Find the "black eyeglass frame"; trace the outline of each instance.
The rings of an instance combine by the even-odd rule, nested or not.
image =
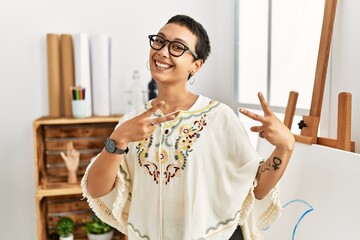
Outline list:
[[[198,56],[196,53],[183,43],[178,41],[171,41],[167,40],[163,37],[159,35],[153,34],[155,35],[148,35],[150,47],[155,50],[161,50],[166,44],[166,42],[169,42],[168,47],[169,54],[175,57],[179,57],[183,55],[186,51],[189,51],[197,61],[198,57]],[[175,55],[171,53],[171,50],[170,45],[174,43],[181,44],[184,48],[183,52],[179,55]],[[154,42],[153,37],[158,37],[162,39],[163,39],[164,43],[162,44],[164,45],[159,48],[154,48],[152,44]]]

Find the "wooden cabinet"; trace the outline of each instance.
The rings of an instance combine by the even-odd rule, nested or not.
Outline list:
[[[102,149],[104,141],[112,132],[119,120],[121,116],[113,116],[109,117],[94,117],[81,119],[69,118],[55,118],[43,117],[38,119],[33,122],[35,158],[36,194],[37,225],[38,239],[51,239],[57,221],[60,217],[65,216],[71,217],[76,224],[75,231],[75,239],[87,239],[82,227],[84,220],[93,214],[86,201],[82,196],[80,182],[86,168],[92,157],[96,156]],[[67,184],[67,170],[64,162],[59,152],[66,152],[66,146],[69,141],[73,142],[74,148],[80,152],[80,161],[79,168],[77,172],[77,184]],[[123,235],[117,231],[113,239],[125,239]]]

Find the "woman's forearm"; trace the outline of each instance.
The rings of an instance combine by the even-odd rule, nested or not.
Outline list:
[[[282,176],[287,166],[293,150],[290,146],[289,148],[276,148],[270,156],[266,161],[259,165],[258,171],[256,176],[257,184],[254,191],[255,196],[257,199],[261,199],[265,197],[269,192],[275,186]]]
[[[113,189],[118,170],[119,170],[120,164],[123,158],[123,155],[108,153],[104,148],[90,168],[88,173],[87,184],[87,188],[88,192],[92,198],[97,198],[105,195]]]

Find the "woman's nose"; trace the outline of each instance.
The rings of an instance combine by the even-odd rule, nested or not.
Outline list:
[[[164,46],[164,47],[159,50],[158,49],[158,54],[161,56],[165,57],[169,57],[169,44],[171,43],[166,42]]]

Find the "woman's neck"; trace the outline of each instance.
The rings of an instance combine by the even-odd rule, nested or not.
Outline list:
[[[165,101],[165,105],[160,109],[165,115],[173,112],[182,110],[186,110],[190,109],[192,105],[197,101],[198,96],[191,92],[186,89],[186,86],[182,88],[176,87],[162,86],[158,86],[158,97],[153,100],[152,105],[154,106],[157,102],[161,101]]]

